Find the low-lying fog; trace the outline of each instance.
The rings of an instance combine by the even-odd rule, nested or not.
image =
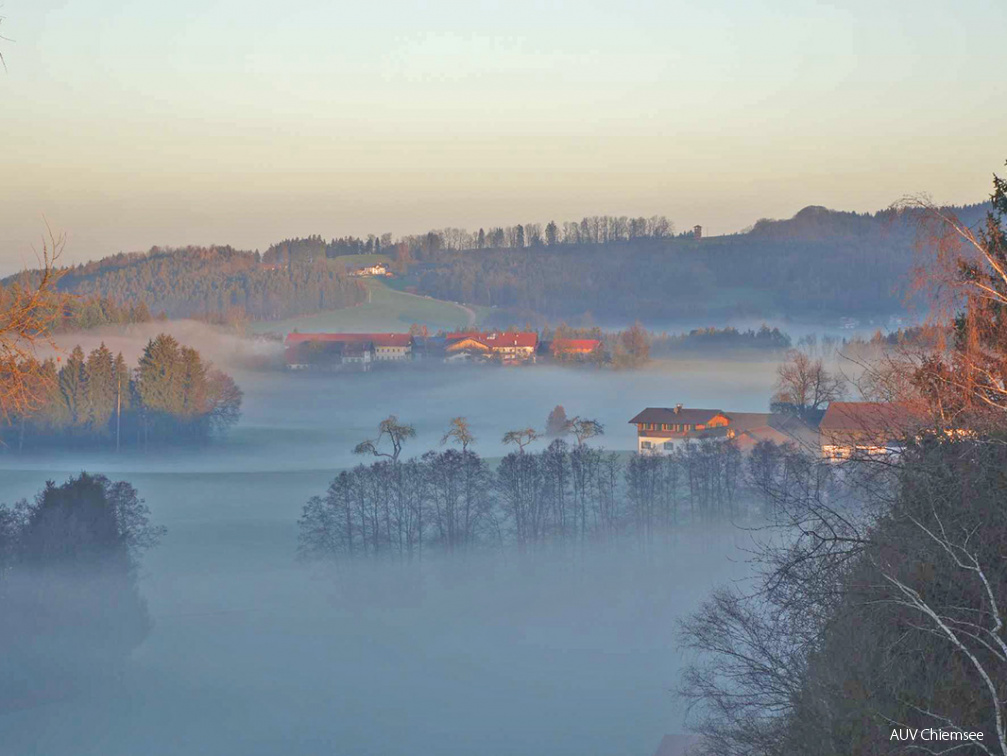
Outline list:
[[[468,416],[484,457],[501,456],[503,431],[533,425],[541,428],[554,405],[606,424],[605,447],[634,449],[634,429],[626,422],[645,406],[685,405],[752,411],[766,408],[776,363],[726,360],[665,363],[634,373],[544,367],[407,369],[340,375],[257,373],[229,368],[245,392],[244,418],[227,439],[199,449],[116,454],[83,451],[30,456],[0,455],[0,501],[12,502],[83,469],[130,481],[147,501],[154,522],[168,527],[167,537],[145,559],[141,586],[156,624],[118,683],[0,717],[0,753],[55,756],[317,754],[425,754],[650,756],[664,733],[681,731],[683,710],[674,693],[682,657],[676,646],[676,620],[696,607],[714,584],[743,576],[747,536],[726,524],[708,531],[685,530],[646,550],[634,541],[523,557],[509,550],[424,562],[422,570],[363,562],[335,575],[296,563],[297,517],[306,498],[323,491],[335,470],[362,460],[349,452],[390,412],[417,426],[418,434],[405,451],[417,454],[435,446],[452,416]]]

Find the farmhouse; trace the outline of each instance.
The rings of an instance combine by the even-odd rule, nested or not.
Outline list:
[[[638,451],[647,452],[671,450],[676,440],[684,440],[698,437],[697,434],[708,429],[721,427],[725,428],[730,425],[730,418],[719,409],[688,409],[679,404],[672,408],[647,408],[628,422],[637,425],[638,439]]]
[[[485,359],[496,359],[505,364],[512,364],[534,362],[538,341],[538,334],[531,332],[496,332],[488,333],[466,332],[447,333],[445,350],[448,359],[464,354]]]
[[[728,412],[718,409],[692,409],[677,405],[672,408],[648,408],[628,422],[637,425],[638,453],[658,453],[673,450],[676,441],[711,439],[733,440],[743,452],[749,452],[759,441],[769,440],[779,444],[788,443],[817,452],[818,446],[817,431],[795,417],[773,413]]]
[[[819,426],[822,456],[827,459],[840,460],[849,458],[855,454],[880,455],[890,453],[900,447],[908,435],[913,433],[922,425],[922,417],[908,405],[896,403],[862,402],[831,402]]]
[[[372,361],[403,361],[411,358],[412,338],[408,333],[389,333],[355,334],[349,333],[289,333],[285,341],[285,359],[289,369],[302,369],[339,364],[369,365]]]
[[[393,276],[386,263],[376,263],[376,264],[359,268],[351,273],[352,276],[360,277],[377,276],[388,277]]]

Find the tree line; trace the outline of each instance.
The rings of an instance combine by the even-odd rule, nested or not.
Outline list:
[[[125,446],[202,441],[215,432],[224,432],[239,420],[242,392],[232,378],[203,359],[197,350],[180,344],[172,337],[163,333],[148,342],[135,368],[130,369],[121,353],[115,355],[103,344],[86,355],[79,345],[73,349],[64,361],[51,358],[38,364],[20,368],[34,372],[35,394],[29,408],[11,415],[2,426],[2,438],[8,450],[57,445],[99,445],[118,449]]]
[[[284,264],[294,261],[307,261],[355,255],[387,253],[392,251],[394,244],[390,232],[378,236],[371,234],[364,238],[350,236],[332,239],[328,241],[317,235],[300,238],[287,239],[272,245],[262,254],[262,263],[273,264]]]
[[[564,419],[551,416],[550,425],[559,436],[538,453],[527,448],[543,436],[532,428],[509,431],[503,441],[518,448],[502,458],[494,470],[472,447],[475,441],[464,418],[455,418],[443,441],[457,446],[402,460],[403,447],[416,431],[393,416],[382,422],[376,440],[363,442],[355,451],[381,457],[379,461],[340,472],[331,482],[325,494],[312,497],[304,507],[300,521],[299,552],[306,558],[331,558],[384,555],[416,558],[429,548],[447,552],[510,542],[522,549],[560,540],[584,541],[632,532],[648,539],[683,521],[711,520],[736,515],[748,475],[735,443],[706,441],[682,445],[669,454],[623,456],[586,443],[604,432],[598,421],[579,418]]]

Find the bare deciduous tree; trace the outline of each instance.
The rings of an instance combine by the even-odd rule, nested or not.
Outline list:
[[[502,443],[507,444],[514,444],[518,446],[521,453],[524,453],[525,448],[539,438],[539,433],[534,429],[530,427],[522,429],[509,431],[503,435]]]
[[[353,450],[355,454],[371,454],[375,456],[389,458],[394,462],[398,461],[404,442],[409,439],[415,437],[416,433],[415,428],[411,425],[399,423],[397,416],[391,415],[379,424],[379,434],[375,439],[362,441]],[[386,437],[392,446],[392,453],[380,451],[380,445]]]
[[[791,350],[787,356],[787,361],[779,366],[777,374],[776,392],[772,399],[772,404],[776,409],[793,412],[799,416],[821,409],[830,402],[841,399],[846,394],[846,381],[842,375],[828,371],[825,367],[821,358],[813,359],[803,351]]]
[[[36,357],[36,349],[40,341],[52,345],[50,334],[53,326],[60,314],[55,290],[58,274],[56,263],[65,245],[65,237],[57,235],[47,226],[48,236],[43,239],[42,250],[37,253],[39,268],[36,272],[26,272],[0,291],[0,421],[7,420],[13,415],[27,413],[37,406],[46,388],[44,374]]]
[[[570,432],[576,437],[578,446],[582,446],[587,439],[598,436],[605,434],[603,424],[596,420],[583,418],[577,417],[573,418],[569,423]]]
[[[467,451],[470,444],[474,443],[476,439],[471,432],[468,420],[464,417],[456,417],[451,420],[449,429],[444,435],[441,440],[441,444],[444,445],[450,442],[455,442],[460,444],[463,452]]]

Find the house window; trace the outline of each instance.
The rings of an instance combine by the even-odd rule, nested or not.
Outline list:
[[[653,447],[653,443],[649,441],[645,441],[641,442],[641,448],[644,449],[652,449]]]
[[[673,442],[667,441],[669,442],[664,442],[663,446],[664,450],[669,451],[673,450],[674,446]]]

